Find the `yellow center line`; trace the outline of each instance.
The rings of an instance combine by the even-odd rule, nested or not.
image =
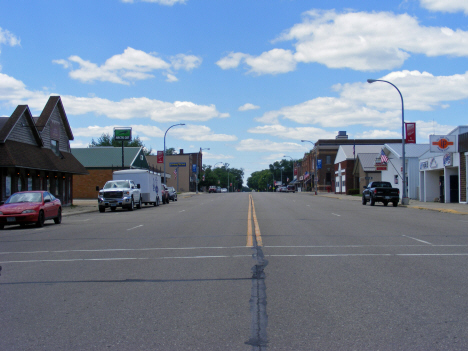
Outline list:
[[[251,247],[253,246],[252,225],[252,219],[253,217],[254,225],[255,229],[256,241],[257,246],[263,246],[260,229],[259,226],[256,214],[255,207],[252,195],[250,193],[249,195],[249,203],[248,222],[247,241],[247,245],[245,246]]]

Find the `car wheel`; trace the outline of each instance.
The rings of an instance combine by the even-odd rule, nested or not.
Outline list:
[[[4,225],[2,224],[0,224],[0,230],[4,229]]]
[[[393,202],[393,207],[397,207],[398,206],[398,202]]]
[[[366,205],[367,201],[363,195],[362,200],[362,205]]]
[[[105,207],[101,206],[99,206],[99,212],[103,213],[104,211],[105,213]]]
[[[375,200],[372,196],[370,199],[370,205],[373,206],[375,205]]]
[[[131,201],[131,202],[128,208],[129,211],[133,211],[134,209],[134,200],[132,196]]]
[[[62,212],[60,207],[58,210],[58,212],[57,216],[58,217],[54,218],[54,223],[56,224],[60,224],[62,220]]]
[[[110,207],[110,208],[112,212],[116,211],[116,207]]]
[[[175,198],[175,201],[177,201],[177,195]]]
[[[136,206],[137,209],[141,209],[142,208],[142,204],[141,195],[138,203]]]
[[[38,221],[36,222],[36,226],[39,227],[43,227],[44,225],[45,219],[44,212],[42,211],[40,211],[38,217]]]
[[[169,204],[170,202],[170,200],[169,195],[166,200],[166,204]]]

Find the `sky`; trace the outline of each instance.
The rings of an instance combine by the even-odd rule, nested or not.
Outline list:
[[[60,95],[74,136],[71,147],[86,147],[104,133],[113,133],[114,127],[132,127],[132,133],[155,152],[163,149],[166,130],[166,148],[196,152],[203,148],[203,163],[209,165],[227,163],[232,167],[244,169],[246,182],[251,173],[267,168],[272,162],[286,158],[299,159],[313,147],[312,143],[300,141],[334,138],[339,131],[346,131],[349,138],[401,138],[401,99],[395,88],[383,82],[367,83],[368,78],[391,81],[403,95],[406,122],[416,122],[417,143],[428,143],[430,134],[446,134],[459,125],[467,125],[468,76],[468,0],[345,0],[159,0],[1,0],[0,5],[0,116],[10,116],[18,104],[27,104],[35,117],[39,115],[51,95]]]

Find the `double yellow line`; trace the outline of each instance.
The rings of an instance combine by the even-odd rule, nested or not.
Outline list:
[[[247,247],[252,247],[254,246],[253,242],[253,238],[252,217],[253,219],[255,229],[256,245],[259,246],[263,246],[261,235],[255,210],[255,207],[252,195],[250,193],[249,196],[249,206],[248,213],[247,236]]]

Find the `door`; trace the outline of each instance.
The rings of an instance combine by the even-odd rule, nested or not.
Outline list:
[[[459,179],[458,175],[450,175],[450,203],[458,203],[459,201]]]

